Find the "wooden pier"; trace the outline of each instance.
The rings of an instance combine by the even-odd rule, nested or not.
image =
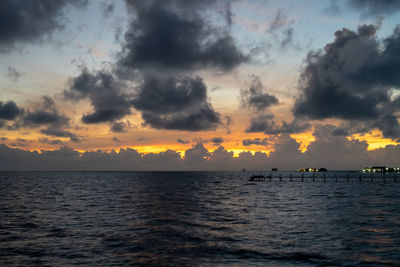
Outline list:
[[[398,178],[400,178],[400,172],[386,173],[373,173],[351,172],[268,172],[264,175],[259,174],[251,176],[247,181],[256,182],[271,182],[275,181],[284,182],[305,182],[309,181],[314,182],[328,182],[326,181],[345,182],[347,183],[352,182],[360,182],[358,183],[367,182],[381,182],[385,183],[390,182],[397,182]]]

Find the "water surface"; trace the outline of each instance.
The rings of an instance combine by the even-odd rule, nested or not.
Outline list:
[[[344,173],[340,173],[338,181],[329,177],[326,182],[320,177],[314,182],[310,179],[289,181],[283,172],[283,182],[276,178],[269,182],[250,183],[246,179],[253,173],[231,172],[0,172],[0,265],[49,265],[56,266],[82,264],[87,265],[214,265],[259,266],[372,265],[400,265],[400,181],[376,179],[371,183],[367,177],[360,183],[358,179],[351,179],[347,182]]]

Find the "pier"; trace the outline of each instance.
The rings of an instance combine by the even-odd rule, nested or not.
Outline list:
[[[257,172],[258,174],[250,177],[247,181],[256,182],[271,182],[275,181],[284,182],[326,182],[330,181],[339,182],[343,182],[347,183],[352,182],[356,182],[360,183],[365,182],[381,182],[385,183],[394,182],[396,183],[400,177],[400,172],[384,173],[367,173],[352,171],[344,171],[312,172],[289,172],[282,171],[278,172],[274,171],[275,172],[264,172],[264,174],[259,174],[263,172]]]

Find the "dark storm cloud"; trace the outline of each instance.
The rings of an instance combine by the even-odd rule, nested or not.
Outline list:
[[[376,25],[360,25],[356,33],[345,28],[336,32],[334,42],[326,45],[324,51],[310,52],[307,58],[305,67],[301,75],[300,87],[301,95],[296,101],[293,111],[296,117],[307,117],[313,119],[320,119],[335,118],[366,123],[371,128],[377,128],[384,132],[385,137],[396,138],[400,137],[400,129],[396,113],[400,108],[396,101],[392,96],[394,89],[398,90],[400,86],[400,60],[398,56],[400,52],[400,26],[396,27],[392,35],[386,38],[381,43],[376,36]]]
[[[347,0],[347,3],[352,7],[357,10],[360,10],[364,16],[372,16],[387,15],[392,14],[399,11],[400,9],[400,1],[396,0]]]
[[[266,146],[271,144],[268,140],[267,138],[262,139],[260,138],[256,138],[254,139],[246,139],[242,140],[242,145],[245,146],[257,145],[258,146]]]
[[[11,78],[9,79],[15,82],[18,81],[22,74],[14,68],[9,66],[8,68],[7,66],[7,74],[6,72],[7,77]]]
[[[139,70],[143,71],[147,69],[169,71],[187,71],[208,68],[212,68],[222,71],[229,71],[249,59],[240,50],[227,29],[216,27],[200,11],[206,9],[213,11],[210,7],[214,7],[217,1],[126,1],[133,12],[132,19],[128,30],[125,34],[125,42],[123,46],[123,50],[119,55],[118,65],[120,70]]]
[[[81,74],[71,80],[69,89],[64,91],[64,95],[66,99],[74,100],[89,99],[93,108],[93,112],[82,116],[82,122],[88,124],[92,124],[106,122],[113,122],[122,118],[131,113],[129,99],[129,95],[123,92],[124,87],[123,83],[114,78],[113,74],[103,71],[99,71],[92,73],[85,69],[83,69]]]
[[[145,124],[158,129],[182,130],[195,131],[215,129],[220,123],[220,115],[214,111],[207,98],[207,89],[202,79],[198,77],[194,78],[186,76],[182,77],[168,76],[145,76],[143,80],[137,89],[137,93],[132,102],[133,106],[138,110],[142,112],[142,117]]]
[[[242,106],[260,112],[266,111],[268,108],[279,103],[279,100],[274,96],[267,93],[263,85],[260,80],[257,76],[253,76],[250,86],[246,89],[241,90],[241,102]]]
[[[4,102],[0,101],[0,120],[13,120],[19,115],[24,112],[23,111],[23,110],[17,106],[15,102],[13,101]]]
[[[40,41],[49,36],[51,33],[64,27],[65,20],[64,15],[66,8],[71,6],[80,7],[86,5],[87,1],[85,0],[37,0],[33,1],[21,0],[2,0],[0,3],[0,52],[7,52],[13,49],[17,44],[29,42],[35,42]]]

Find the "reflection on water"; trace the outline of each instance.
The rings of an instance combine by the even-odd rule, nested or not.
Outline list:
[[[74,264],[97,265],[123,265],[135,263],[162,265],[268,265],[272,266],[305,265],[400,265],[400,200],[399,195],[400,183],[366,182],[337,182],[333,179],[323,182],[278,181],[255,183],[248,182],[249,173],[230,172],[1,172],[0,180],[0,265],[61,265]]]

